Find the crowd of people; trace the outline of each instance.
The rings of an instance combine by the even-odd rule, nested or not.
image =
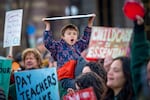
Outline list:
[[[79,38],[79,31],[76,25],[70,24],[63,27],[61,31],[61,40],[54,40],[52,30],[51,32],[50,22],[43,19],[46,26],[45,30],[43,34],[43,38],[40,38],[37,42],[36,48],[28,48],[23,51],[19,56],[20,59],[18,60],[9,56],[7,56],[19,65],[13,65],[10,81],[10,86],[8,98],[10,100],[16,100],[16,94],[14,95],[12,94],[17,92],[11,88],[15,83],[14,76],[14,72],[19,71],[30,70],[35,69],[46,68],[57,67],[57,69],[59,88],[60,97],[62,100],[64,96],[68,94],[73,93],[77,90],[86,89],[84,88],[92,87],[97,99],[98,100],[148,100],[150,97],[150,44],[146,37],[146,34],[144,28],[144,18],[137,15],[134,23],[133,34],[131,42],[130,51],[130,56],[121,56],[113,59],[110,55],[106,55],[105,59],[102,60],[105,62],[91,61],[87,61],[83,55],[82,57],[82,51],[87,50],[90,39],[91,33],[91,29],[96,15],[89,18],[88,22],[87,27],[85,27],[84,33]],[[5,100],[6,96],[4,94],[3,90],[0,89],[0,99]]]

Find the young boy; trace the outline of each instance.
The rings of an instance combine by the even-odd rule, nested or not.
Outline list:
[[[67,25],[63,28],[62,27],[61,36],[61,40],[57,41],[53,39],[52,32],[50,29],[50,22],[46,21],[45,22],[46,28],[44,32],[44,39],[45,47],[51,52],[51,56],[57,61],[57,68],[58,78],[63,88],[67,89],[70,88],[75,88],[74,82],[72,80],[74,77],[74,73],[76,64],[78,59],[81,55],[81,52],[87,48],[89,43],[91,32],[91,28],[93,24],[93,22],[95,18],[95,16],[91,17],[90,17],[88,21],[88,25],[85,29],[83,34],[82,35],[80,39],[78,39],[79,33],[78,28],[74,25],[71,24]],[[43,20],[44,22],[44,19]]]

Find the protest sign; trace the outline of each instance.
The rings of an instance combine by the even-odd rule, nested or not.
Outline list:
[[[128,28],[119,28],[103,27],[92,27],[92,32],[89,45],[88,52],[86,58],[89,59],[94,59],[105,58],[106,55],[110,55],[114,58],[120,56],[127,56],[129,52],[129,44],[132,33],[132,29]]]
[[[63,97],[63,100],[97,100],[94,92],[92,87],[88,87],[90,88],[82,89],[78,91],[73,94],[68,94]]]
[[[15,72],[15,79],[16,89],[17,99],[20,100],[58,100],[60,99],[59,95],[58,86],[58,81],[57,77],[56,68],[45,68],[41,69],[38,69],[30,70],[19,72]]]
[[[81,15],[69,16],[56,17],[48,18],[43,18],[43,20],[55,20],[68,19],[79,18],[83,18],[95,16],[95,14],[88,14],[86,15]]]
[[[4,42],[3,47],[7,47],[16,46],[20,45],[21,32],[22,20],[23,11],[24,10],[21,9],[17,10],[7,11],[5,17],[5,21],[4,36]]]
[[[2,88],[3,89],[7,99],[8,95],[9,89],[10,78],[11,68],[12,61],[11,60],[4,57],[1,57],[0,55],[0,88]]]

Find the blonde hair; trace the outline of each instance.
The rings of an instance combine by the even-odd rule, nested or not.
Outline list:
[[[35,57],[39,65],[37,66],[40,68],[42,64],[42,58],[40,53],[37,49],[33,48],[29,48],[25,49],[22,53],[22,58],[23,62],[24,62],[27,55],[27,54],[31,53],[34,54]]]

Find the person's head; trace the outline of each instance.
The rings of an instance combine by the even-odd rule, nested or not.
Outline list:
[[[40,68],[42,63],[42,60],[40,52],[36,49],[34,48],[29,48],[25,49],[22,53],[22,58],[24,65],[25,69],[33,69]]]
[[[43,53],[47,50],[46,49],[43,42],[43,37],[39,37],[36,42],[36,48],[40,51],[38,52]]]
[[[91,87],[93,87],[93,89],[97,98],[97,100],[102,100],[105,95],[105,94],[107,90],[107,88],[102,78],[95,73],[93,72],[86,72],[88,73],[83,73],[76,78],[75,81],[75,85],[77,90],[83,89]]]
[[[104,65],[103,66],[106,71],[107,73],[113,60],[112,56],[110,55],[106,55],[105,59],[104,60]]]
[[[23,69],[24,69],[22,58],[21,55],[22,57],[21,52],[19,52],[19,54],[18,52],[14,58],[14,61],[19,63],[19,64],[22,70]]]
[[[96,62],[88,62],[84,67],[82,71],[82,73],[91,72],[92,71],[96,73],[98,75],[103,79],[104,79],[105,83],[107,79],[107,74],[105,70],[102,66],[102,65]]]
[[[66,44],[67,43],[70,45],[74,45],[76,42],[78,38],[79,32],[78,28],[74,25],[73,24],[69,24],[69,25],[64,26],[61,31],[61,37],[65,42],[66,40]]]
[[[133,95],[132,79],[131,77],[130,68],[130,59],[127,57],[118,57],[114,59],[107,74],[107,86],[113,90],[115,96],[119,94],[123,96],[124,95],[128,96],[127,97],[127,98]]]

